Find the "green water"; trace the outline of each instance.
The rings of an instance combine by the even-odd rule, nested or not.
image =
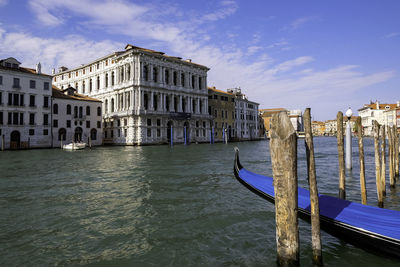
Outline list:
[[[274,215],[274,206],[250,192],[235,180],[233,174],[233,146],[239,146],[241,153],[241,161],[246,168],[265,175],[272,175],[267,141],[227,144],[193,144],[189,146],[101,147],[82,151],[68,152],[57,149],[0,152],[0,266],[37,266],[60,265],[127,266],[275,266],[276,257]],[[382,256],[371,254],[323,233],[322,240],[325,266],[398,266],[398,261]],[[315,144],[319,192],[337,195],[338,173],[336,138],[315,138]],[[369,205],[376,205],[376,199],[372,140],[366,140],[366,161]],[[352,173],[347,173],[347,199],[359,201],[358,154],[354,141],[354,168]],[[311,265],[310,225],[301,221],[300,226],[302,267]],[[305,187],[305,154],[303,141],[299,139],[299,183]],[[388,190],[385,205],[390,208],[400,210],[400,192]]]

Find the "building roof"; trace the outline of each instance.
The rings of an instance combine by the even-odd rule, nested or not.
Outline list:
[[[38,74],[35,69],[28,68],[24,67],[12,68],[14,67],[7,67],[0,65],[0,69],[5,70],[18,72],[26,74],[30,74],[35,75],[49,77],[51,78],[53,76],[46,74],[42,73]]]
[[[377,103],[371,103],[369,104],[365,104],[359,111],[370,108],[375,110],[386,110],[385,106],[386,107],[389,106],[389,109],[392,110],[396,109],[398,107],[397,104],[393,104]],[[379,104],[379,109],[377,107]]]
[[[219,93],[228,95],[233,96],[233,94],[231,93],[216,89],[215,87],[208,87],[208,90]]]
[[[63,99],[74,100],[85,101],[96,102],[101,102],[99,103],[103,102],[97,99],[93,98],[80,94],[76,93],[76,90],[73,88],[72,87],[62,90],[53,85],[52,88],[52,94],[53,98]],[[64,93],[64,91],[67,91],[68,89],[72,89],[75,91],[73,95],[69,95]]]
[[[259,109],[259,114],[260,112],[261,116],[268,117],[266,116],[271,116],[273,114],[278,113],[284,111],[288,111],[284,108],[272,108],[270,109]]]

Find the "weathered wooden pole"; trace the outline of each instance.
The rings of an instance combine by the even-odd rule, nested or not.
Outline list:
[[[346,198],[345,187],[345,169],[344,152],[344,148],[343,127],[343,113],[339,111],[337,115],[337,138],[338,150],[339,170],[339,198],[344,199]]]
[[[396,181],[399,176],[399,138],[397,130],[397,126],[394,125],[393,128],[394,135],[395,141],[394,140],[395,152],[395,175]]]
[[[358,133],[357,131],[358,137],[359,156],[360,168],[360,178],[361,198],[362,204],[366,205],[367,203],[367,193],[366,189],[365,170],[364,152],[363,139],[363,129],[361,121],[361,117],[358,117],[357,121],[357,125]]]
[[[381,185],[382,185],[381,178],[380,179],[381,171],[381,164],[379,146],[379,131],[380,125],[375,119],[373,123],[374,137],[374,141],[375,159],[376,179],[376,185],[378,200],[378,206],[382,208],[383,206],[383,197]]]
[[[394,162],[394,147],[393,142],[394,144],[393,132],[392,127],[389,126],[388,131],[389,150],[388,152],[389,160],[389,176],[390,188],[394,188],[395,186],[395,180],[394,173],[395,175]]]
[[[4,151],[5,147],[5,138],[4,133],[1,137],[1,150]]]
[[[381,174],[380,178],[382,183],[382,192],[383,196],[386,196],[386,136],[385,125],[382,125],[381,128]]]
[[[311,124],[311,113],[310,108],[306,108],[306,109],[303,115],[305,136],[305,143],[307,158],[308,176],[308,180],[310,191],[311,217],[311,225],[313,258],[313,262],[314,266],[322,266],[322,249],[320,233],[320,227],[318,190],[316,178],[315,160],[314,153],[313,140]]]
[[[299,250],[298,211],[298,198],[297,175],[297,136],[295,131],[286,112],[280,112],[272,116],[271,123],[271,129],[270,150],[274,182],[275,198],[276,227],[277,259],[279,266],[299,266]]]

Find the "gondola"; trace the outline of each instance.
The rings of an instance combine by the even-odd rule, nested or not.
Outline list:
[[[364,205],[330,196],[319,194],[320,219],[321,229],[347,242],[372,252],[383,253],[400,259],[400,211],[386,209]],[[270,202],[274,203],[274,195],[273,178],[256,174],[244,168],[239,161],[239,150],[235,147],[234,174],[238,181],[250,190]],[[300,187],[298,189],[298,214],[300,218],[310,222],[310,206],[309,191]]]

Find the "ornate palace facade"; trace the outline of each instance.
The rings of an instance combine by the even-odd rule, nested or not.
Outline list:
[[[168,56],[161,52],[129,45],[122,51],[116,52],[74,69],[60,68],[58,73],[53,72],[53,84],[62,89],[70,87],[76,88],[78,92],[103,101],[104,143],[140,145],[147,144],[157,144],[173,142],[181,143],[185,142],[207,142],[210,137],[210,117],[208,113],[207,67],[176,57]]]

